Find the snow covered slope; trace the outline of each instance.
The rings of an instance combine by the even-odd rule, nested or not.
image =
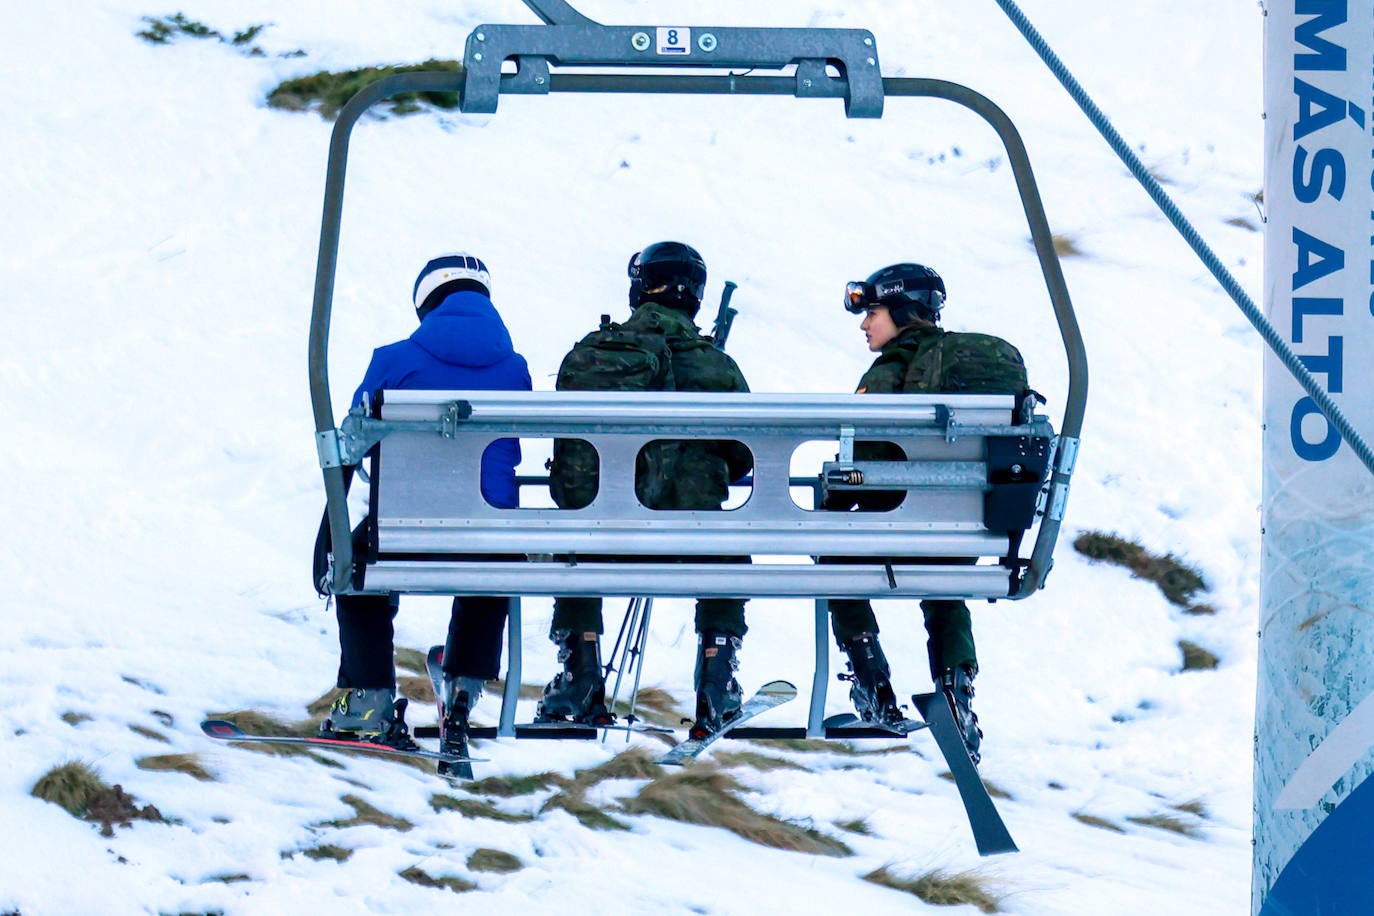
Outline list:
[[[899,875],[975,870],[999,888],[1004,912],[1022,914],[1247,913],[1250,765],[1258,559],[1260,341],[993,3],[593,0],[573,4],[598,21],[870,28],[886,74],[951,78],[990,96],[1021,128],[1053,228],[1080,253],[1063,261],[1093,370],[1083,445],[1055,573],[1036,598],[975,607],[985,776],[1011,796],[998,802],[1023,853],[980,861],[929,738],[912,738],[913,753],[866,755],[754,748],[800,768],[729,767],[750,807],[843,840],[855,853],[841,858],[768,848],[726,831],[618,810],[646,781],[604,780],[585,795],[630,829],[594,830],[547,802],[556,787],[494,801],[512,822],[434,809],[435,777],[385,760],[276,758],[207,742],[196,725],[208,713],[249,707],[292,721],[332,685],[337,650],[333,619],[308,585],[308,558],[322,501],[306,382],[306,343],[329,126],[321,117],[267,109],[263,98],[281,80],[318,71],[456,56],[478,23],[537,21],[518,0],[378,2],[187,1],[179,11],[226,34],[265,22],[256,57],[215,39],[152,45],[134,36],[164,10],[127,0],[14,5],[1,32],[0,269],[6,304],[0,362],[9,443],[0,621],[0,815],[8,826],[0,868],[0,913],[419,913],[459,904],[474,913],[609,912],[785,913],[841,905],[865,913],[925,912],[918,899],[859,879],[883,865]],[[713,300],[725,278],[740,283],[731,349],[756,391],[850,391],[870,359],[855,320],[838,307],[843,283],[896,260],[935,265],[950,287],[946,324],[1014,340],[1057,418],[1067,371],[999,141],[975,116],[936,101],[892,100],[881,122],[846,121],[838,103],[780,98],[504,97],[495,117],[437,113],[367,121],[354,132],[330,353],[336,406],[346,402],[374,347],[411,331],[410,283],[428,256],[460,247],[479,252],[493,271],[494,298],[542,389],[571,342],[624,302],[627,256],[663,237],[691,241],[708,260]],[[1260,12],[1251,2],[1025,0],[1022,7],[1247,287],[1259,286]],[[1068,544],[1082,530],[1113,531],[1192,562],[1207,576],[1214,615],[1189,616],[1121,569],[1087,564]],[[29,793],[48,769],[82,760],[172,821],[99,832]],[[753,602],[741,676],[748,687],[779,676],[809,684],[811,616],[804,602]],[[660,603],[645,677],[688,706],[694,645],[687,602]],[[575,773],[624,749],[599,744],[486,743],[484,774]],[[900,691],[925,691],[923,635],[912,604],[878,606]],[[555,671],[545,598],[525,601],[526,681],[541,682]],[[419,649],[442,637],[445,602],[412,599],[398,621],[398,644]],[[357,811],[344,795],[406,820],[412,829],[332,825]],[[139,767],[148,756],[194,754],[211,780]],[[410,867],[478,884],[459,898],[400,877]],[[1203,645],[1221,659],[1217,670],[1181,673],[1180,639]],[[524,867],[501,874],[468,863],[481,847],[512,853]],[[344,862],[303,853],[326,845],[354,851]],[[1193,836],[1134,820],[1173,817]],[[801,722],[801,701],[767,721]]]

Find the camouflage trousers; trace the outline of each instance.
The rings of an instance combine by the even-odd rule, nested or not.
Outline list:
[[[550,632],[563,631],[604,633],[604,626],[602,610],[603,599],[596,597],[556,597]],[[735,598],[701,598],[696,601],[695,628],[698,633],[710,630],[722,631],[734,636],[743,637],[747,631],[744,616],[745,599]]]
[[[933,679],[946,669],[967,666],[976,673],[978,666],[969,609],[963,600],[931,600],[920,602],[928,637],[927,641],[928,661]],[[863,632],[879,633],[879,627],[870,602],[865,599],[834,599],[829,602],[833,632],[837,642],[841,643]]]
[[[927,634],[928,663],[933,680],[946,669],[965,666],[977,673],[978,666],[970,612],[964,600],[928,599],[920,602]],[[833,635],[840,644],[863,632],[879,633],[879,627],[870,602],[866,599],[831,599],[829,603]],[[914,558],[889,562],[905,564],[937,563],[944,564],[970,564],[977,561],[966,558]],[[871,558],[822,557],[818,562],[837,564],[874,562]]]

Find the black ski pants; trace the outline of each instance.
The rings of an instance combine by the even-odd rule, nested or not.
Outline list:
[[[341,595],[336,598],[336,611],[339,629],[340,661],[337,686],[341,688],[393,688],[395,683],[394,644],[394,618],[399,605],[399,594],[386,595]],[[507,597],[460,596],[453,599],[444,655],[444,672],[453,677],[472,677],[488,681],[499,677],[503,638],[510,601]]]

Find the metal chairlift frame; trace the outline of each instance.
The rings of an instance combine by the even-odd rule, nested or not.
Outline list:
[[[842,100],[847,117],[882,118],[886,97],[942,98],[977,113],[995,130],[1004,145],[1061,335],[1068,363],[1068,391],[1046,483],[1034,546],[1010,598],[1021,599],[1041,588],[1049,571],[1076,458],[1087,392],[1087,365],[1084,347],[1024,144],[1008,116],[984,96],[964,86],[938,79],[882,77],[873,34],[856,29],[623,26],[602,25],[580,14],[564,0],[523,0],[545,25],[482,25],[468,35],[462,72],[415,72],[392,75],[363,88],[340,111],[331,135],[310,334],[309,381],[333,553],[330,585],[336,593],[352,593],[354,564],[345,473],[373,443],[360,443],[337,428],[329,389],[327,353],[349,143],[353,127],[369,107],[404,92],[455,92],[463,113],[495,113],[500,94],[546,94],[555,92],[725,95],[789,95],[799,98]],[[807,736],[821,736],[828,663],[828,601],[820,599],[816,611],[816,670]],[[506,694],[498,734],[511,736],[520,672],[518,598],[513,602]],[[588,69],[592,72],[552,72],[552,68]],[[692,71],[681,73],[645,72],[675,68]],[[794,480],[793,484],[812,485],[814,480]]]

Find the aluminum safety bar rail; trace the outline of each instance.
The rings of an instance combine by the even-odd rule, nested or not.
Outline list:
[[[1019,580],[1019,564],[1005,561],[1016,550],[1007,532],[985,527],[985,495],[995,489],[986,440],[1047,443],[1054,433],[1042,415],[1014,425],[1015,399],[1009,395],[837,395],[598,392],[384,391],[376,419],[355,410],[344,424],[345,452],[352,456],[378,445],[370,499],[377,554],[363,569],[363,590],[444,593],[686,595],[1008,597]],[[583,509],[497,508],[480,496],[481,457],[492,441],[513,436],[582,439],[597,449],[601,483],[595,499]],[[721,511],[649,510],[635,497],[636,459],[646,444],[661,440],[728,439],[744,444],[754,459],[744,503]],[[817,512],[810,489],[799,500],[791,467],[797,449],[815,441],[830,442],[840,460],[825,462],[823,488],[916,490],[898,508],[880,512]],[[853,461],[855,441],[895,441],[913,461]],[[817,556],[847,557],[847,564],[811,565]],[[926,564],[907,566],[888,557],[925,558]],[[721,557],[754,557],[748,566]],[[1031,524],[1029,502],[1023,521],[1008,528]]]

